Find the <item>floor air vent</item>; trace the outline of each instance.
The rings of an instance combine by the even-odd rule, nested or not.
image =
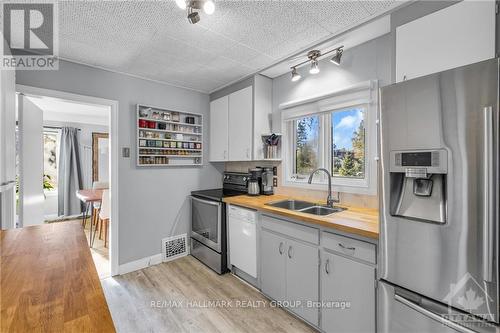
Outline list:
[[[179,235],[162,239],[162,250],[163,262],[169,261],[186,255],[188,254],[187,238],[187,234]]]

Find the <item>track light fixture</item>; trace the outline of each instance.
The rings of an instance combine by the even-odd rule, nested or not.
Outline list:
[[[320,71],[317,58],[321,56],[321,52],[318,50],[313,50],[309,51],[307,56],[311,63],[311,66],[309,72],[311,74],[316,74],[320,72]]]
[[[318,61],[316,60],[312,60],[311,63],[311,67],[309,71],[310,74],[316,74],[320,72],[319,66],[318,65]]]
[[[294,67],[292,67],[291,79],[293,83],[294,82],[295,82],[301,79],[301,75],[298,73],[296,68]]]
[[[337,50],[335,55],[330,59],[330,63],[331,62],[339,66],[340,66],[342,54],[343,53],[343,49],[341,48]]]
[[[200,21],[199,11],[202,7],[204,12],[208,15],[214,14],[215,9],[215,5],[213,0],[175,0],[178,7],[183,10],[186,10],[189,23],[194,24]]]
[[[200,16],[198,12],[194,11],[192,7],[188,7],[187,11],[188,13],[187,18],[190,24],[195,24],[200,21]]]
[[[304,61],[296,65],[291,67],[292,72],[291,73],[291,79],[293,82],[298,81],[301,77],[299,73],[297,72],[297,68],[307,63],[310,63],[310,67],[309,74],[316,74],[320,72],[319,64],[318,62],[319,58],[331,53],[335,52],[334,57],[330,61],[336,65],[340,65],[342,55],[343,51],[343,45],[336,48],[323,53],[319,50],[312,50],[307,53],[307,60]]]

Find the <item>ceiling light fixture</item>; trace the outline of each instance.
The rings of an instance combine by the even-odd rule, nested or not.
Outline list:
[[[316,74],[320,72],[319,65],[318,67],[318,62],[317,58],[321,56],[321,52],[318,50],[313,50],[309,51],[307,56],[311,63],[311,67],[309,71],[310,74]]]
[[[340,65],[342,55],[344,46],[340,46],[331,50],[330,50],[323,53],[319,50],[312,50],[307,53],[307,60],[301,62],[291,67],[290,67],[292,71],[291,75],[291,79],[293,82],[297,81],[302,77],[297,73],[297,68],[309,62],[311,67],[310,66],[309,74],[316,74],[320,72],[319,64],[318,62],[319,58],[331,53],[336,52],[335,56],[329,60],[333,63]]]
[[[311,67],[309,71],[310,74],[316,74],[320,72],[319,66],[318,65],[318,61],[316,60],[312,60],[311,63]]]
[[[344,49],[340,48],[336,51],[336,54],[330,59],[330,63],[331,62],[339,66],[340,66],[342,54]]]
[[[294,67],[292,67],[291,80],[293,82],[295,82],[301,79],[301,75],[298,73],[296,68]]]
[[[200,16],[198,12],[194,11],[192,7],[188,7],[188,13],[187,18],[190,24],[195,24],[200,21]]]
[[[180,9],[185,10],[186,8],[186,1],[184,0],[175,0],[175,1],[177,5]]]
[[[211,0],[206,0],[203,6],[204,12],[208,15],[210,15],[214,13],[215,9],[215,5],[213,1]]]
[[[195,24],[200,21],[200,17],[199,12],[202,7],[204,12],[208,15],[214,14],[215,9],[215,5],[213,0],[175,0],[177,6],[181,9],[186,10],[187,14],[187,19],[191,24]]]

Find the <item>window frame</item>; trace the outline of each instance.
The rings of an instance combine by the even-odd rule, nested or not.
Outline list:
[[[333,155],[331,151],[332,146],[331,115],[334,112],[339,112],[361,107],[364,109],[365,125],[365,164],[364,168],[365,178],[355,178],[332,176],[332,190],[340,192],[375,195],[377,192],[377,177],[378,167],[377,146],[378,136],[377,131],[378,115],[377,98],[377,90],[371,87],[369,90],[370,99],[353,99],[348,102],[335,105],[328,107],[317,108],[313,105],[308,109],[306,105],[301,107],[305,109],[301,114],[289,119],[285,118],[286,109],[282,113],[283,145],[283,169],[282,186],[297,187],[318,190],[327,190],[327,178],[325,173],[318,173],[315,177],[312,184],[307,183],[308,178],[297,180],[293,173],[296,168],[295,154],[296,144],[295,140],[296,136],[296,131],[295,120],[309,116],[317,115],[320,117],[319,124],[319,166],[331,171]]]

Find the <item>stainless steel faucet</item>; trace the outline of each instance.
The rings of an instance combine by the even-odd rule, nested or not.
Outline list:
[[[332,208],[334,203],[338,203],[340,201],[337,199],[333,199],[332,195],[331,182],[331,178],[332,178],[330,173],[327,169],[323,168],[317,168],[311,173],[309,177],[308,182],[310,184],[312,183],[313,175],[318,171],[323,171],[327,174],[328,178],[328,187],[327,206]]]

